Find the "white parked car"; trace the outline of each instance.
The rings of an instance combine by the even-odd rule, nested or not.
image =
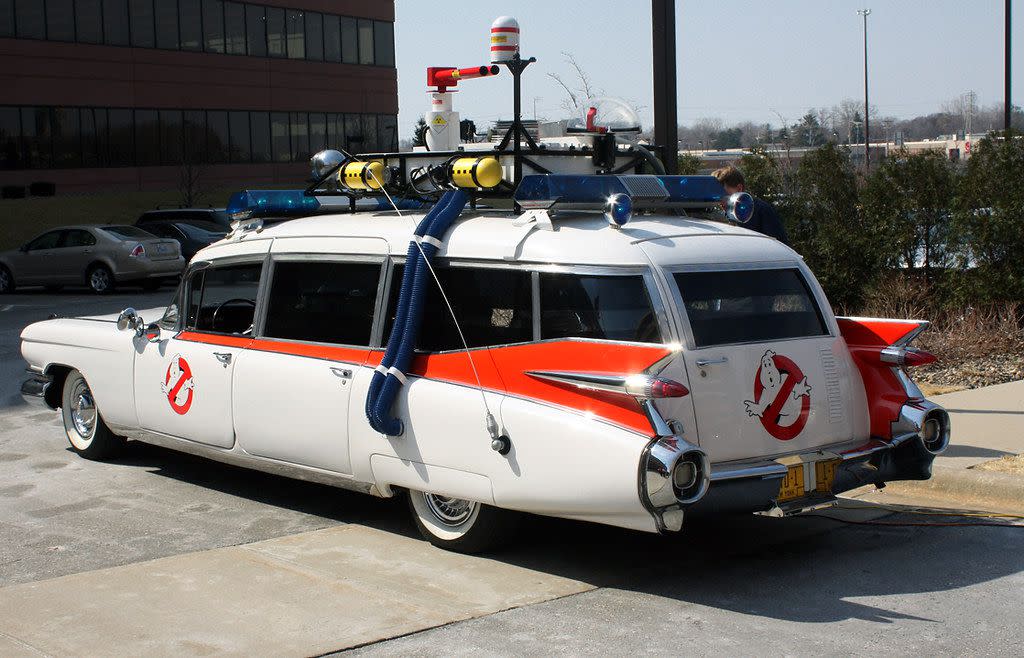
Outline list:
[[[61,412],[72,448],[86,458],[110,458],[128,439],[157,444],[213,459],[388,497],[407,491],[416,525],[432,543],[459,551],[481,550],[505,537],[517,511],[596,522],[651,532],[681,530],[689,513],[754,512],[789,514],[830,503],[839,492],[868,484],[929,477],[932,460],[949,443],[949,416],[922,396],[906,369],[933,358],[907,345],[926,322],[837,317],[799,254],[773,239],[733,226],[656,211],[612,227],[600,211],[467,210],[440,239],[426,235],[418,243],[439,250],[428,273],[409,234],[425,213],[366,212],[315,215],[265,227],[253,222],[197,254],[169,308],[99,317],[46,320],[24,329],[22,351],[32,373],[22,392]],[[406,363],[386,350],[395,325],[395,342],[410,341]],[[422,306],[421,328],[414,323],[410,303]],[[419,288],[401,292],[419,268]]]

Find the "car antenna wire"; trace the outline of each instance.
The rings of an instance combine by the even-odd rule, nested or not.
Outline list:
[[[508,448],[508,439],[500,436],[497,422],[489,407],[485,392],[473,357],[453,307],[429,259],[427,259],[419,239],[414,241],[432,277],[437,285],[445,304],[448,309],[467,357],[477,385],[485,411],[485,422],[487,431],[491,439],[493,449],[504,454]],[[388,201],[399,217],[406,218],[395,203],[383,184],[372,171],[368,170],[373,179],[380,187]],[[351,154],[341,151],[351,158]]]

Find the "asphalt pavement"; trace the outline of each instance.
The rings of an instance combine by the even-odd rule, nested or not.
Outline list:
[[[17,393],[23,370],[16,339],[23,325],[51,314],[74,315],[159,306],[172,294],[170,287],[150,296],[128,290],[108,297],[71,294],[15,294],[0,302],[0,655],[132,654],[189,655],[216,653],[306,655],[350,648],[370,655],[631,655],[848,655],[886,652],[901,655],[1024,655],[1024,557],[1023,528],[876,525],[894,523],[946,523],[964,520],[867,509],[835,509],[791,519],[742,516],[690,525],[681,535],[662,537],[580,523],[532,517],[515,544],[484,558],[441,553],[415,535],[404,504],[230,467],[144,445],[133,445],[127,456],[113,463],[86,462],[69,451],[57,414],[21,405]]]

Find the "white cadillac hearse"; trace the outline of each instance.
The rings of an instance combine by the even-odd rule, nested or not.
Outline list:
[[[22,392],[60,411],[71,447],[87,459],[112,459],[127,440],[144,441],[226,462],[388,497],[406,494],[418,529],[435,545],[466,552],[501,544],[519,511],[589,521],[652,532],[679,531],[690,513],[761,512],[780,516],[831,504],[836,494],[865,484],[930,477],[932,460],[949,444],[949,415],[923,397],[906,370],[935,358],[909,345],[927,322],[837,317],[800,255],[772,238],[706,216],[725,206],[734,225],[751,218],[750,195],[729,196],[711,176],[669,176],[636,138],[640,121],[619,103],[595,103],[573,133],[540,141],[516,117],[501,143],[460,144],[448,90],[462,79],[497,75],[494,67],[427,70],[433,102],[425,151],[356,155],[327,150],[313,157],[314,182],[304,191],[242,191],[227,208],[238,221],[232,234],[196,254],[167,309],[38,322],[24,329],[22,351],[31,372]],[[499,55],[517,81],[528,62],[504,45]],[[502,17],[499,35],[512,34],[514,20]]]

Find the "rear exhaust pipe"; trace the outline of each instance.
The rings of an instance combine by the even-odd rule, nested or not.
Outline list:
[[[657,437],[646,446],[641,462],[639,488],[641,501],[655,519],[659,530],[678,531],[682,527],[683,509],[699,501],[707,493],[710,483],[710,464],[707,454],[700,448],[677,436]]]
[[[926,451],[934,455],[938,455],[944,452],[948,447],[950,438],[950,419],[948,414],[944,409],[936,408],[928,412],[925,416],[918,433],[920,440]]]

